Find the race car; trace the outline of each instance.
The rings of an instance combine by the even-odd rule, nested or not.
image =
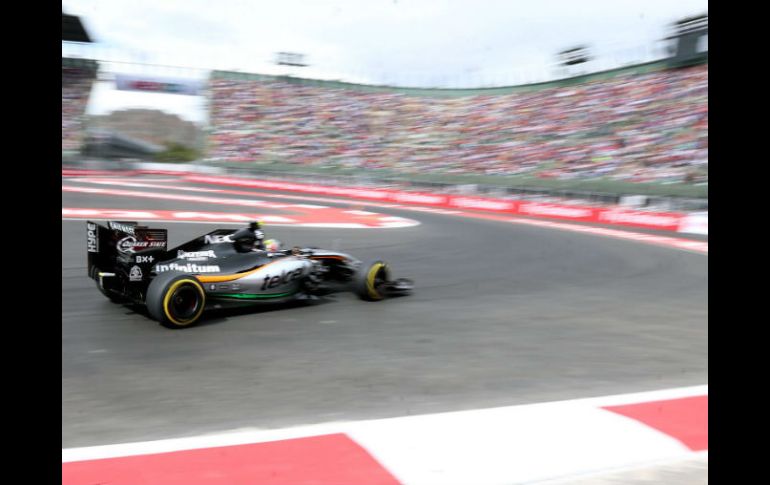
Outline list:
[[[315,248],[295,247],[283,250],[278,241],[271,241],[262,248],[254,245],[259,224],[254,222],[241,229],[217,229],[171,249],[167,248],[167,229],[150,229],[133,221],[109,221],[106,226],[87,220],[86,227],[88,277],[95,280],[98,291],[115,303],[145,305],[150,316],[166,327],[174,329],[191,327],[198,322],[206,309],[236,306],[284,303],[298,300],[311,301],[331,292],[348,290],[369,301],[377,301],[392,296],[409,294],[413,288],[413,282],[407,278],[391,279],[390,267],[382,260],[367,264],[345,253]]]

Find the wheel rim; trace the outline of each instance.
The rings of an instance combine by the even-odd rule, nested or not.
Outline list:
[[[188,320],[196,314],[200,304],[200,300],[198,291],[188,284],[177,289],[172,295],[169,307],[170,312],[179,320]]]
[[[175,282],[169,289],[164,300],[163,305],[166,316],[169,321],[176,325],[183,326],[191,324],[198,319],[202,312],[205,300],[205,295],[203,290],[197,282],[188,279]]]

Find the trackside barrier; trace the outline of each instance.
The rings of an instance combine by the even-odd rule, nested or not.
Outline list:
[[[582,222],[708,235],[708,213],[689,214],[674,212],[650,212],[625,209],[616,206],[612,208],[548,203],[501,199],[496,198],[402,191],[386,189],[323,186],[323,185],[214,176],[196,175],[192,174],[185,177],[187,181],[204,183],[336,196],[340,197],[436,207],[486,211],[534,217]]]
[[[198,173],[205,174],[221,174],[223,170],[221,168],[204,165],[186,163],[180,164],[160,163],[142,162],[138,162],[133,164],[132,168],[136,171],[143,173],[158,173],[160,172],[178,174]]]
[[[220,174],[224,171],[221,168],[187,163],[183,164],[136,162],[136,163],[121,164],[122,168],[118,168],[104,164],[94,164],[96,167],[86,168],[62,168],[62,176],[129,176],[141,174],[156,175],[169,175]]]

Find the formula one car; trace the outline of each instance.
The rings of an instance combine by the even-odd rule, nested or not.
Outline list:
[[[375,301],[391,296],[409,294],[413,288],[412,280],[403,278],[392,280],[388,265],[380,260],[367,265],[348,254],[316,248],[300,248],[282,249],[275,240],[267,249],[255,249],[257,222],[241,229],[219,229],[203,235],[172,249],[167,249],[167,229],[151,229],[128,221],[108,221],[107,227],[87,220],[87,264],[89,277],[95,280],[98,290],[112,302],[145,305],[150,315],[168,328],[186,328],[198,322],[205,309],[271,303],[283,303],[294,300],[318,300],[320,295],[342,290],[351,290],[364,300]]]

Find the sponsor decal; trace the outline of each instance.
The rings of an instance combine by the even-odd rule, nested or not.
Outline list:
[[[230,235],[205,235],[204,238],[204,244],[209,244],[232,243],[233,241],[230,237]]]
[[[304,268],[298,268],[298,269],[286,272],[285,270],[279,275],[272,276],[270,275],[265,276],[263,284],[261,288],[263,290],[276,287],[287,284],[290,282],[295,280],[302,276]]]
[[[693,213],[683,218],[682,222],[679,228],[679,232],[706,235],[708,235],[708,213]]]
[[[673,226],[679,223],[679,217],[673,216],[653,214],[649,214],[634,212],[610,211],[605,211],[599,214],[599,221],[607,221],[613,223],[626,223],[642,225],[657,226]]]
[[[219,290],[227,290],[229,289],[229,285],[227,284],[220,284],[218,287]],[[232,286],[236,286],[238,285],[234,285]],[[213,284],[212,287],[214,286]],[[214,289],[213,287],[212,290]]]
[[[157,265],[155,269],[157,273],[168,271],[179,271],[189,273],[206,273],[221,272],[220,267],[216,265],[200,265],[192,263],[183,264],[173,263],[168,264]]]
[[[509,210],[515,206],[512,202],[488,200],[482,199],[463,197],[455,197],[450,200],[450,205],[460,207],[504,211],[502,210]]]
[[[128,236],[118,241],[116,246],[119,252],[124,253],[131,253],[138,249],[145,249],[150,248],[165,247],[165,241],[137,241],[134,236]]]
[[[128,234],[135,235],[135,230],[134,226],[109,221],[108,223],[110,229],[120,231]]]
[[[430,204],[442,204],[446,201],[444,196],[428,195],[423,194],[403,193],[395,193],[393,197],[396,201],[405,202],[423,203]]]
[[[538,204],[528,203],[520,204],[519,212],[528,214],[568,218],[582,218],[591,217],[592,213],[592,209],[576,208],[562,206]]]
[[[136,256],[136,262],[139,263],[151,263],[156,259],[152,256]]]
[[[210,258],[217,258],[217,257],[213,250],[202,251],[186,252],[180,249],[177,253],[177,258],[183,259],[187,259],[193,261],[197,261],[204,260]]]
[[[90,252],[95,253],[99,252],[97,232],[97,224],[87,223],[87,251]]]
[[[165,247],[165,241],[135,241],[133,248],[138,249],[154,248],[161,247],[159,248]]]
[[[232,290],[237,291],[241,289],[241,285],[238,283],[233,283],[232,286]],[[225,287],[222,289],[226,289],[227,285],[222,285]]]
[[[171,78],[152,76],[139,76],[132,74],[115,74],[115,85],[118,90],[156,92],[168,94],[189,95],[197,95],[201,92],[202,84],[199,80],[176,78]]]
[[[128,236],[118,241],[117,246],[118,251],[122,253],[126,253],[133,252],[135,243],[136,243],[136,238],[133,236]]]
[[[351,189],[345,189],[347,190],[338,191],[340,195],[347,195],[355,197],[367,198],[378,199],[384,199],[388,197],[388,194],[382,192],[369,190]]]
[[[140,267],[135,265],[131,269],[129,275],[129,280],[132,281],[141,281],[143,277],[143,274]]]

